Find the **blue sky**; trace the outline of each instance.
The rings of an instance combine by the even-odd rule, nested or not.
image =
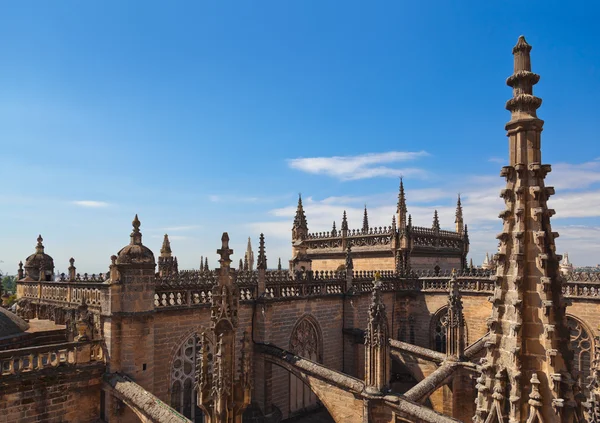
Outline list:
[[[112,255],[128,242],[133,215],[138,212],[145,244],[158,253],[163,234],[168,232],[182,268],[197,267],[201,255],[214,267],[222,231],[229,231],[235,257],[242,255],[248,235],[257,243],[260,231],[265,233],[270,267],[289,259],[291,224],[298,192],[303,192],[310,231],[327,231],[347,208],[351,227],[360,227],[364,203],[369,207],[372,225],[389,225],[395,207],[399,174],[405,177],[409,210],[416,224],[430,226],[434,209],[439,209],[442,227],[452,227],[456,194],[461,191],[474,262],[481,262],[486,251],[495,251],[500,224],[496,214],[504,207],[497,195],[504,181],[497,175],[508,154],[504,126],[510,117],[503,104],[512,95],[504,80],[512,73],[511,48],[522,33],[532,46],[533,69],[543,77],[534,92],[545,100],[538,115],[546,121],[542,142],[544,162],[554,165],[547,184],[556,186],[557,194],[549,204],[558,211],[552,227],[560,233],[558,251],[568,251],[573,263],[584,265],[600,263],[600,156],[598,102],[600,89],[600,32],[596,20],[599,8],[595,2],[510,1],[414,2],[306,1],[166,2],[3,2],[0,6],[0,196],[3,206],[0,210],[0,269],[13,274],[19,260],[32,253],[39,232],[58,269],[65,271],[72,255],[80,272],[105,271]]]

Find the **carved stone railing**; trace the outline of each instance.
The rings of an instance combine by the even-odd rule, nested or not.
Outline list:
[[[276,284],[267,285],[265,291],[264,298],[270,299],[275,298],[288,298],[314,296],[321,296],[343,294],[345,290],[345,281],[339,280],[325,281],[311,280],[313,281]]]
[[[461,276],[457,278],[458,286],[461,293],[483,293],[490,294],[494,291],[495,285],[494,281],[491,277]],[[449,293],[449,285],[448,285],[450,278],[446,277],[425,277],[419,278],[420,286],[420,290],[424,292],[436,292]]]
[[[103,282],[98,282],[70,281],[66,282],[54,281],[42,281],[38,282],[22,281],[17,281],[17,288],[19,299],[26,299],[32,302],[46,304],[56,306],[63,306],[67,308],[75,308],[85,302],[91,310],[100,310],[101,304],[101,300],[108,288],[107,284]]]
[[[91,341],[89,342],[74,342],[8,350],[0,351],[0,378],[15,375],[21,375],[42,370],[48,368],[56,368],[62,366],[68,366],[98,363],[105,363],[105,358],[102,346],[102,341]]]
[[[565,281],[567,282],[563,282],[562,288],[563,296],[574,299],[579,298],[583,299],[596,300],[600,300],[600,282],[584,282],[569,280]]]

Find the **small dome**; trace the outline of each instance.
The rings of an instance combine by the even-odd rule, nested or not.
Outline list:
[[[142,235],[139,229],[140,223],[137,213],[132,223],[134,229],[131,235],[131,239],[130,244],[126,246],[119,251],[116,263],[119,264],[155,264],[156,262],[153,252],[142,244]]]
[[[42,280],[51,281],[54,279],[54,263],[52,257],[44,253],[44,247],[42,243],[43,239],[41,235],[39,235],[37,241],[36,252],[28,257],[25,262],[24,269],[25,267],[25,276],[33,280],[39,280],[40,270],[42,270],[43,274]]]

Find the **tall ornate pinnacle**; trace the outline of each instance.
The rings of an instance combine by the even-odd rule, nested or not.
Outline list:
[[[368,233],[369,230],[368,215],[366,204],[365,203],[364,210],[363,222],[362,231],[364,233]]]
[[[301,195],[299,195],[299,196],[296,213],[294,221],[294,227],[296,228],[300,228],[307,229],[307,222],[305,214],[303,207]]]
[[[433,229],[436,231],[438,231],[440,230],[440,226],[438,214],[437,210],[435,210],[434,213],[432,228]]]
[[[408,225],[406,226],[411,227],[412,227],[412,217],[409,213],[408,218]]]
[[[341,230],[344,231],[348,231],[348,225],[346,212],[344,209],[343,213],[343,217],[342,219]]]
[[[267,268],[267,259],[265,249],[265,244],[264,235],[262,232],[260,235],[259,248],[259,252],[257,264],[257,269],[261,270],[266,270]]]
[[[139,229],[141,224],[137,214],[136,214],[132,223],[133,229],[133,230],[130,236],[131,239],[130,244],[133,245],[142,245],[142,235]]]
[[[400,229],[404,229],[406,227],[407,211],[405,194],[402,176],[400,179],[400,183],[397,208],[398,224]]]
[[[209,258],[205,257],[204,262],[204,271],[208,271],[209,269],[208,263],[208,259]]]
[[[367,386],[366,391],[372,394],[381,394],[387,390],[387,385],[390,372],[390,361],[388,340],[389,338],[388,323],[384,304],[381,295],[382,284],[378,273],[376,273],[373,289],[372,297],[368,317],[369,317],[367,329],[365,335],[365,381]]]
[[[281,259],[279,256],[278,261],[278,265],[277,270],[281,271],[282,269]]]
[[[336,237],[337,235],[337,233],[336,224],[334,220],[333,223],[331,234],[332,237]]]
[[[36,249],[36,253],[44,253],[43,239],[41,235],[42,234],[38,235]]]
[[[461,201],[460,196],[460,194],[458,194],[457,206],[456,207],[455,218],[456,232],[460,234],[463,234],[464,230],[463,213]]]
[[[506,104],[511,113],[511,120],[506,126],[509,143],[509,165],[502,168],[501,174],[506,180],[506,188],[501,192],[507,208],[499,214],[503,224],[503,232],[498,234],[499,250],[494,260],[497,267],[494,294],[490,299],[492,303],[492,316],[488,321],[491,335],[487,344],[487,354],[478,386],[477,413],[475,423],[490,421],[571,423],[575,421],[582,421],[580,405],[575,399],[569,329],[566,324],[566,303],[562,293],[562,283],[554,241],[558,234],[551,229],[550,218],[555,212],[547,207],[547,199],[554,194],[554,188],[544,186],[545,175],[551,170],[549,165],[541,165],[541,134],[543,123],[535,114],[542,101],[532,95],[532,87],[540,77],[532,73],[529,53],[531,48],[521,36],[514,50],[514,74],[506,81],[513,89],[513,98]],[[505,376],[497,381],[503,392],[498,394],[493,384],[494,373]],[[504,408],[498,405],[508,399],[510,407]]]
[[[455,270],[453,269],[449,285],[448,309],[447,316],[445,323],[446,329],[446,353],[451,356],[458,357],[462,357],[465,346],[464,320],[463,311],[462,297],[459,290],[459,285],[457,280]]]
[[[160,251],[161,253],[161,257],[170,257],[172,256],[172,252],[169,239],[167,234],[165,234],[164,237],[162,247]]]

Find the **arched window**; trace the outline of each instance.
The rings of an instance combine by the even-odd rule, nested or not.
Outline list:
[[[321,355],[320,350],[321,346],[320,337],[320,331],[318,330],[316,321],[308,316],[304,316],[296,325],[292,333],[290,341],[290,351],[300,356],[316,362],[321,362]],[[294,413],[303,410],[317,406],[317,398],[310,388],[294,375],[290,374],[290,413]]]
[[[439,352],[446,353],[447,349],[447,337],[446,326],[448,307],[446,306],[438,310],[434,315],[431,322],[430,331],[432,335],[431,342],[431,348]],[[466,323],[465,321],[464,334],[464,343],[465,347],[468,346],[468,335]]]
[[[204,422],[202,410],[196,406],[195,376],[196,362],[197,340],[194,334],[185,341],[177,351],[173,359],[171,371],[171,406],[186,417],[197,423]]]
[[[444,307],[435,314],[432,321],[432,348],[436,351],[446,353],[446,329],[445,324],[447,317],[447,307]]]
[[[587,390],[588,379],[591,375],[591,357],[593,345],[593,341],[592,337],[581,322],[572,316],[567,316],[567,324],[570,330],[571,348],[574,353],[574,369],[579,373],[578,381],[581,388],[585,393]]]

